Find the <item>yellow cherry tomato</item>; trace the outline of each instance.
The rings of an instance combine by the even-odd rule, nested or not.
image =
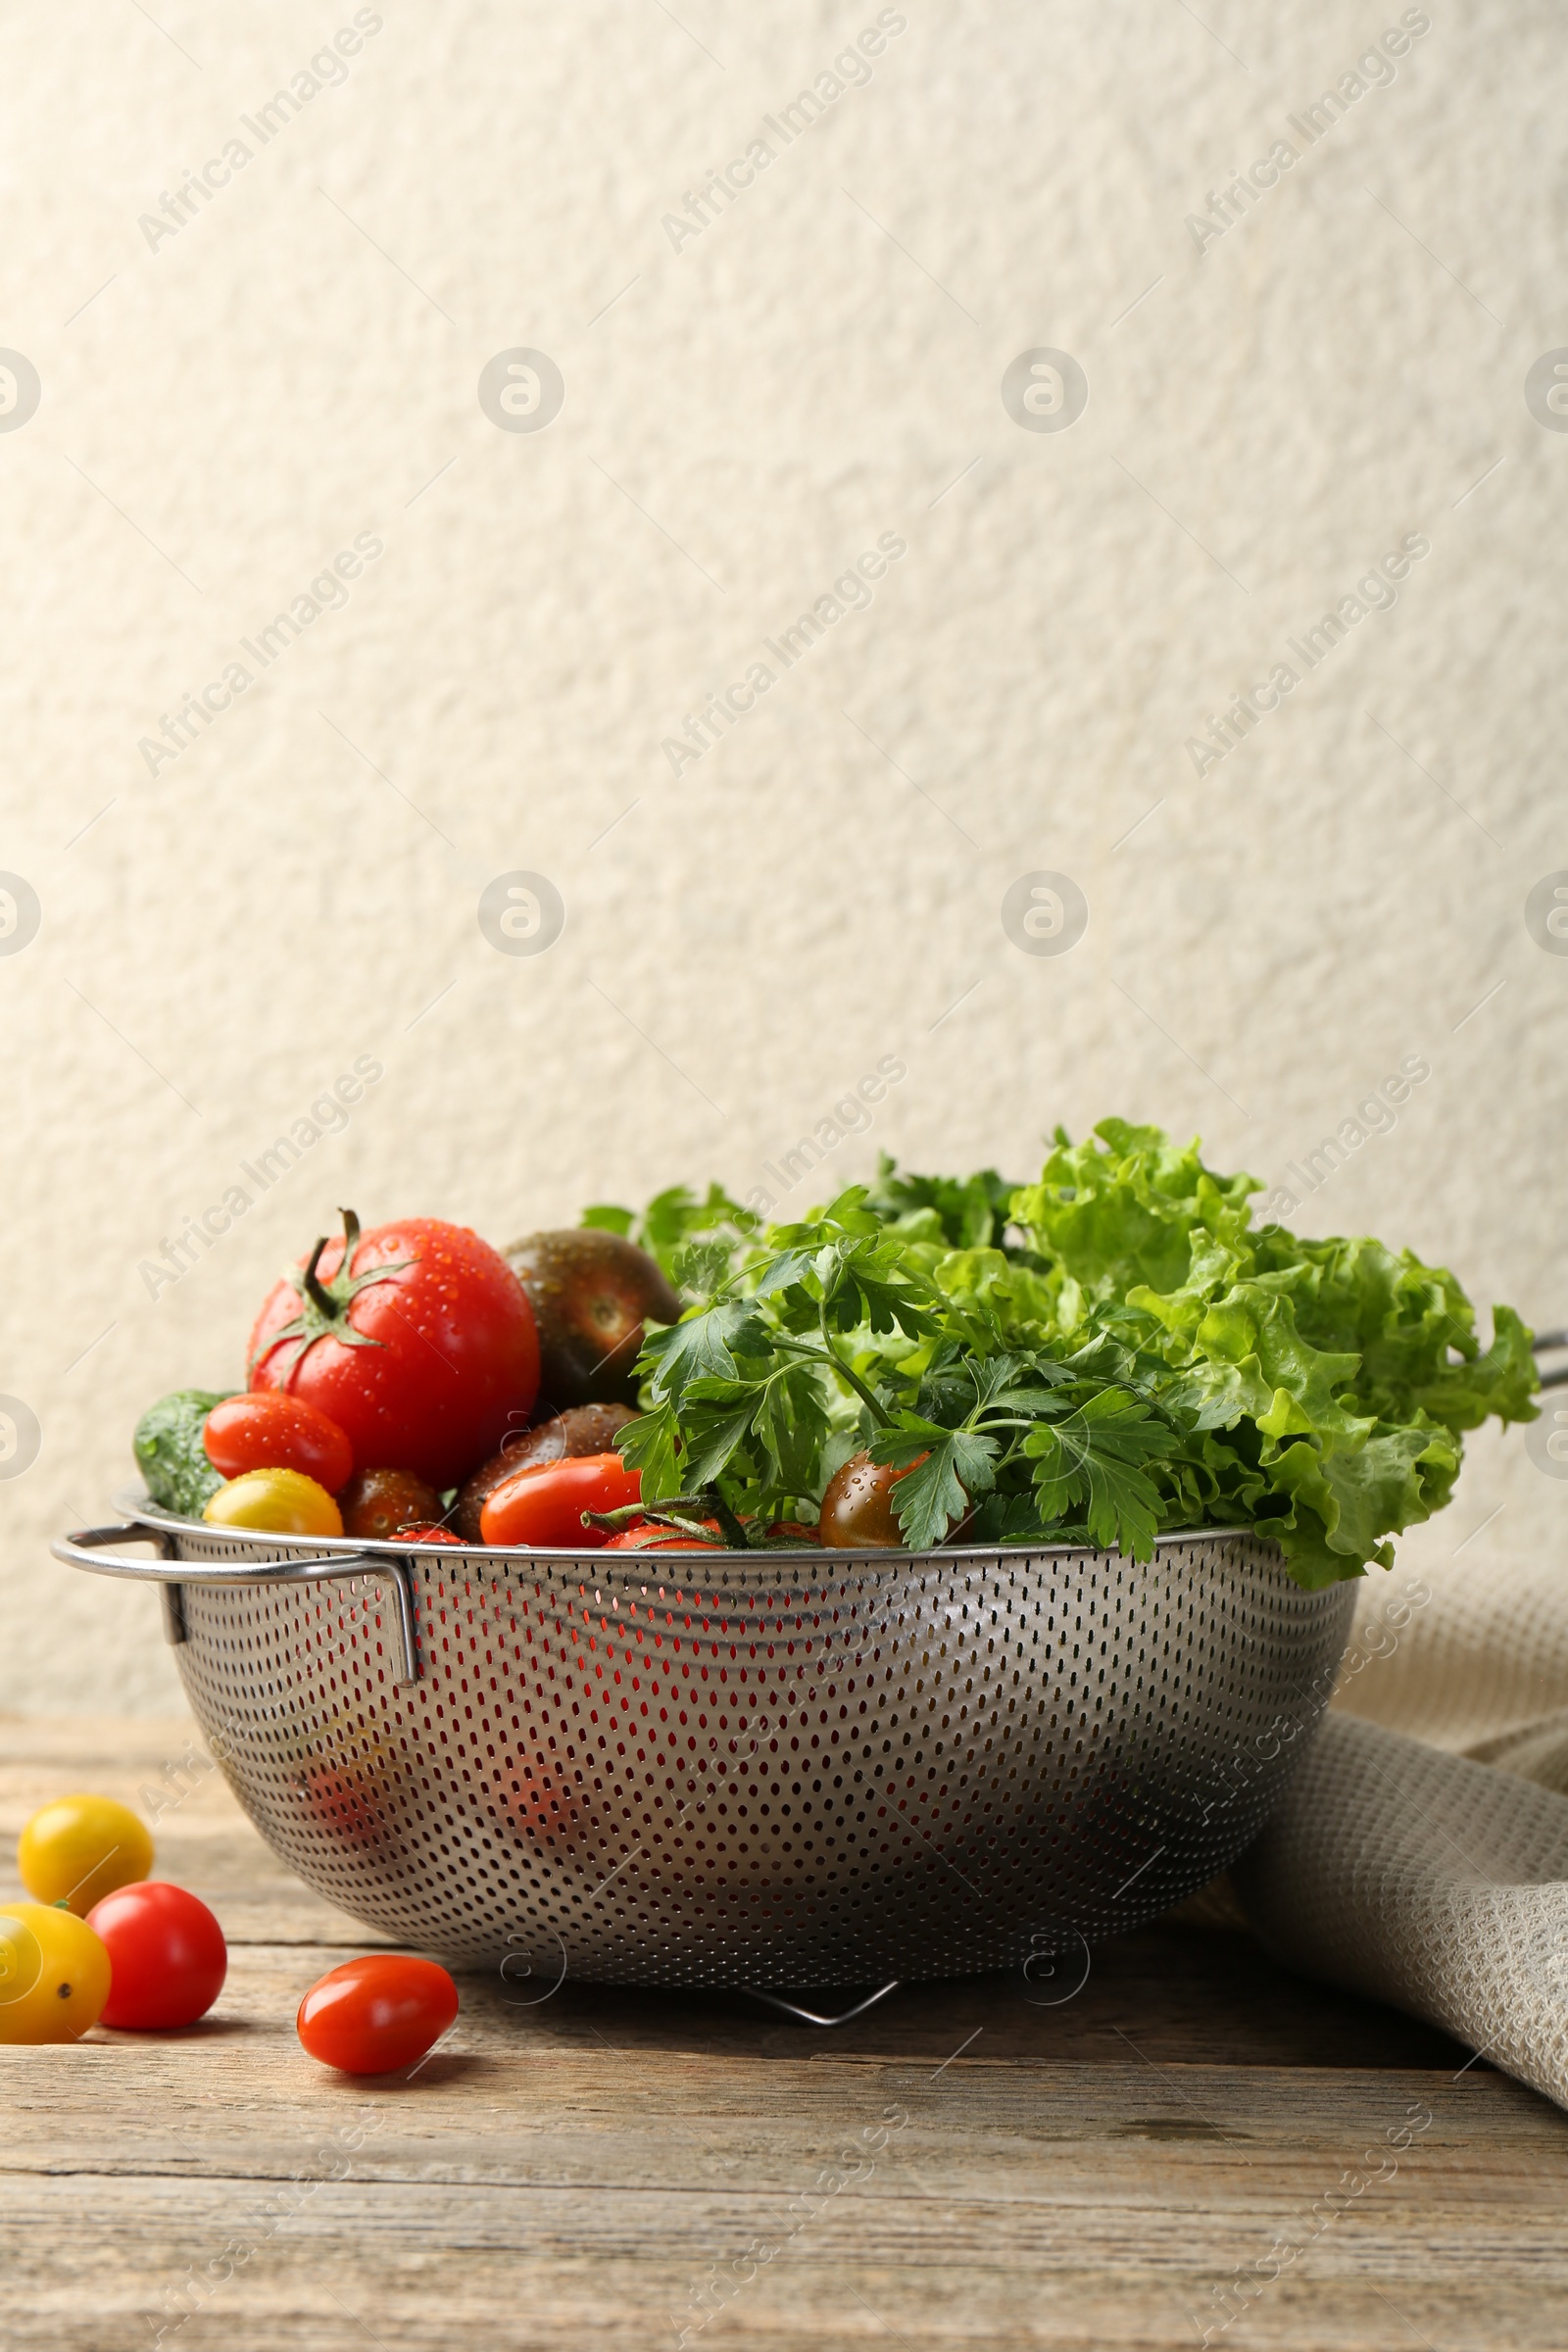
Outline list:
[[[45,1906],[65,1901],[78,1917],[84,1917],[98,1900],[122,1886],[149,1878],[154,1862],[154,1843],[144,1822],[122,1802],[79,1792],[57,1799],[35,1812],[24,1829],[18,1846],[19,1873],[29,1894]]]
[[[227,1482],[211,1496],[202,1515],[209,1524],[305,1536],[341,1536],[344,1528],[338,1504],[320,1484],[303,1473],[285,1468],[257,1468]]]
[[[109,1952],[93,1930],[68,1910],[37,1903],[17,1902],[0,1906],[0,2044],[52,2043],[76,2040],[96,2023],[109,1997],[112,1971]]]

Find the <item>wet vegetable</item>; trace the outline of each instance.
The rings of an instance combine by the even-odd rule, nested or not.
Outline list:
[[[202,1444],[210,1461],[223,1479],[232,1479],[254,1468],[286,1468],[304,1473],[335,1495],[348,1482],[354,1458],[347,1435],[324,1413],[307,1401],[274,1390],[231,1396],[215,1405],[206,1420]]]
[[[695,1523],[711,1538],[711,1546],[705,1544],[703,1538],[694,1532],[686,1532],[658,1521],[641,1520],[612,1536],[604,1547],[608,1551],[689,1550],[722,1546],[724,1540],[718,1520],[711,1518]]]
[[[856,1453],[837,1471],[824,1492],[816,1534],[823,1546],[854,1549],[904,1548],[906,1543],[894,1510],[894,1492],[897,1482],[910,1474],[887,1464],[875,1463],[864,1450]]]
[[[135,1457],[151,1498],[166,1509],[190,1518],[199,1518],[206,1502],[222,1482],[222,1474],[215,1468],[204,1447],[206,1418],[230,1393],[186,1389],[169,1394],[148,1409],[136,1426],[133,1442]]]
[[[612,1451],[618,1432],[634,1415],[629,1407],[621,1403],[607,1402],[568,1406],[505,1442],[501,1449],[469,1477],[459,1493],[453,1514],[453,1526],[467,1542],[480,1542],[480,1516],[485,1499],[501,1484],[518,1470],[564,1458],[583,1457]]]
[[[407,1218],[361,1234],[357,1217],[346,1210],[343,1239],[318,1241],[302,1268],[274,1286],[258,1318],[248,1349],[251,1388],[283,1390],[319,1407],[347,1433],[357,1468],[390,1463],[413,1471],[441,1493],[458,1484],[530,1414],[538,1393],[539,1351],[533,1313],[520,1282],[496,1250],[467,1228],[429,1218]]]
[[[542,1394],[558,1408],[597,1401],[635,1402],[637,1390],[634,1366],[643,1342],[645,1322],[673,1323],[680,1313],[680,1300],[655,1258],[623,1236],[587,1227],[541,1232],[511,1246],[505,1254],[528,1293],[539,1331]]]
[[[602,1546],[607,1532],[584,1523],[584,1513],[608,1513],[639,1501],[640,1475],[626,1466],[617,1452],[564,1460],[522,1469],[496,1488],[485,1501],[481,1514],[481,1540],[485,1544],[585,1549]]]
[[[344,1533],[342,1517],[335,1499],[314,1480],[288,1469],[262,1469],[249,1472],[221,1487],[209,1500],[202,1515],[207,1524],[305,1536],[340,1536]]]
[[[415,1526],[438,1522],[442,1516],[441,1499],[435,1490],[409,1470],[369,1469],[356,1473],[338,1497],[345,1535],[367,1541],[396,1535]]]

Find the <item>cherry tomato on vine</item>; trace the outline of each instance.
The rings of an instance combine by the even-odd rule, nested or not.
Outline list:
[[[409,2067],[428,2051],[452,2024],[459,2011],[458,1989],[449,1973],[437,1964],[407,1954],[376,1954],[353,1960],[330,1971],[306,1992],[298,2010],[297,2031],[304,2049],[320,2063],[355,2075],[379,2075]]]
[[[191,2025],[209,2010],[223,1986],[227,1964],[226,1945],[220,1924],[210,1909],[188,1890],[162,1882],[144,1882],[122,1887],[96,1903],[86,1922],[107,1948],[112,1966],[112,1984],[99,2021],[112,2029],[164,2030]]]
[[[480,1520],[482,1542],[486,1544],[564,1547],[579,1550],[604,1546],[607,1531],[582,1524],[583,1511],[609,1512],[640,1500],[641,1471],[627,1467],[618,1452],[598,1455],[566,1458],[522,1469],[493,1489],[483,1504]]]
[[[214,1467],[228,1481],[256,1468],[286,1468],[305,1474],[334,1495],[347,1484],[353,1469],[353,1452],[347,1436],[329,1416],[304,1399],[276,1391],[243,1393],[223,1399],[209,1412],[203,1433],[203,1446]]]
[[[707,1548],[698,1539],[655,1521],[645,1520],[636,1523],[610,1538],[604,1548],[611,1551],[678,1549],[691,1550]],[[722,1532],[716,1519],[707,1519],[696,1523],[721,1537]]]
[[[45,1906],[66,1902],[78,1917],[84,1917],[99,1899],[127,1883],[146,1879],[153,1866],[155,1845],[141,1818],[119,1801],[81,1792],[56,1799],[35,1812],[24,1827],[18,1845],[18,1871],[28,1893]]]
[[[344,1523],[336,1501],[318,1483],[297,1471],[280,1467],[251,1470],[228,1482],[210,1497],[202,1515],[206,1522],[213,1525],[309,1536],[342,1536]]]
[[[108,1952],[93,1929],[67,1909],[20,1900],[0,1908],[0,2045],[74,2041],[97,2022],[110,1990],[111,1964]]]
[[[348,1436],[357,1467],[392,1463],[413,1471],[440,1493],[459,1484],[497,1447],[508,1431],[526,1424],[539,1387],[539,1346],[532,1308],[517,1276],[498,1251],[468,1229],[427,1217],[399,1220],[361,1235],[358,1217],[345,1210],[343,1238],[318,1241],[305,1265],[276,1285],[262,1307],[247,1349],[252,1390],[281,1390],[320,1407]]]

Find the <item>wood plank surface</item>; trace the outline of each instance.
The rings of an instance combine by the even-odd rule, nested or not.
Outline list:
[[[677,2346],[801,2352],[900,2343],[916,2352],[977,2346],[1247,2347],[1562,2346],[1568,2271],[1568,2117],[1424,2026],[1281,1972],[1243,1936],[1165,1923],[1097,1949],[1082,1988],[1050,2007],[1004,1977],[906,1987],[852,2026],[815,2034],[735,1996],[635,1992],[569,1984],[528,2006],[499,1981],[466,1978],[458,2027],[410,2080],[347,2082],[305,2058],[291,2025],[301,1991],[348,1952],[383,1942],[302,1887],[264,1847],[185,1723],[46,1723],[0,1721],[0,1893],[13,1892],[14,1837],[35,1805],[70,1788],[95,1788],[158,1813],[159,1869],[211,1900],[231,1939],[231,1976],[213,2016],[181,2035],[94,2034],[73,2048],[1,2049],[0,2344],[92,2352],[160,2345],[189,2352],[379,2344],[392,2350]]]

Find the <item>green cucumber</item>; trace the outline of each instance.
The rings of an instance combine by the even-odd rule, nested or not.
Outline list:
[[[171,1393],[149,1408],[138,1423],[134,1435],[134,1452],[152,1500],[186,1518],[199,1519],[210,1496],[225,1483],[207,1456],[202,1440],[208,1413],[232,1391],[218,1393],[189,1389]]]

